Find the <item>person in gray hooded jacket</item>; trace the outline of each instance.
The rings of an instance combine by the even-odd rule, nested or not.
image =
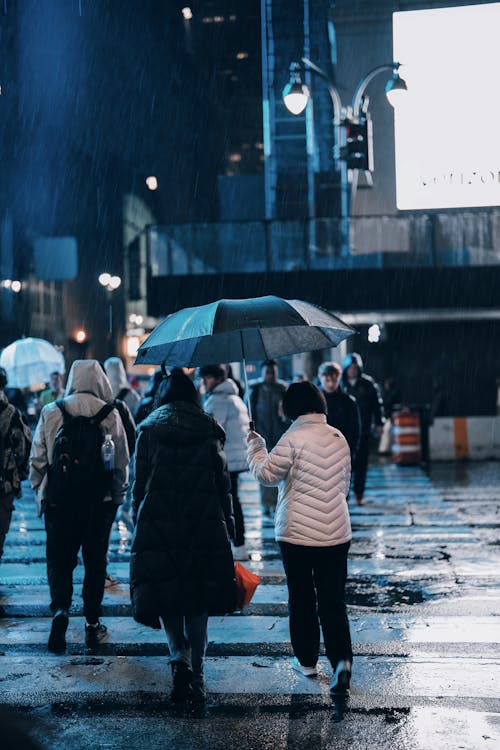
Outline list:
[[[69,621],[68,613],[72,598],[72,573],[77,564],[77,555],[81,548],[85,571],[83,591],[84,614],[86,618],[85,639],[88,646],[93,647],[107,639],[107,629],[99,620],[104,589],[108,541],[117,508],[123,501],[127,490],[129,454],[125,430],[117,409],[113,407],[102,421],[103,432],[110,435],[114,443],[114,463],[109,490],[96,489],[96,497],[80,496],[77,491],[63,503],[54,506],[47,501],[50,488],[49,469],[53,466],[56,437],[63,423],[63,414],[57,402],[45,406],[42,410],[33,441],[30,459],[30,482],[37,495],[40,515],[45,514],[47,570],[53,616],[48,648],[52,653],[64,653],[66,646],[65,634]],[[97,360],[78,360],[73,363],[69,374],[63,407],[70,416],[94,417],[113,399],[109,380]]]

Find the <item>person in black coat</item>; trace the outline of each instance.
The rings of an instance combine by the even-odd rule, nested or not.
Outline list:
[[[359,412],[355,398],[343,392],[339,386],[340,379],[342,372],[340,365],[334,362],[323,362],[319,368],[318,373],[318,378],[320,382],[320,388],[325,398],[327,405],[327,423],[341,431],[348,443],[351,454],[352,463],[359,445],[361,426]]]
[[[371,431],[373,425],[380,438],[382,433],[384,421],[383,405],[379,387],[371,377],[363,373],[363,363],[360,355],[353,352],[345,357],[342,364],[343,371],[341,381],[342,390],[356,399],[361,421],[361,432],[359,445],[353,466],[353,473],[354,477],[353,486],[357,502],[360,506],[364,504],[363,498],[368,464],[369,448]]]
[[[218,423],[201,409],[198,392],[188,376],[176,368],[163,382],[158,393],[158,407],[138,428],[133,508],[136,523],[131,552],[130,578],[132,611],[135,620],[153,628],[164,627],[170,652],[174,686],[172,700],[204,699],[203,663],[207,642],[207,619],[209,615],[222,615],[235,609],[235,582],[230,540],[234,533],[230,483],[223,446],[225,435]]]

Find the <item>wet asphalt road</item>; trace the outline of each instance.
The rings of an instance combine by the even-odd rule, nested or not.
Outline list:
[[[120,584],[106,592],[104,621],[110,630],[110,641],[96,654],[88,653],[84,645],[80,594],[83,568],[75,570],[75,593],[66,655],[58,657],[47,654],[46,643],[50,623],[44,559],[44,531],[29,493],[18,504],[0,568],[0,701],[29,723],[31,733],[46,749],[78,748],[242,748],[392,748],[404,750],[500,748],[500,544],[499,540],[500,474],[498,462],[471,464],[435,464],[428,475],[418,468],[404,468],[382,463],[371,467],[365,507],[350,506],[354,536],[350,558],[348,599],[355,655],[352,689],[349,698],[332,701],[328,693],[329,666],[322,656],[320,678],[309,680],[291,671],[284,578],[271,528],[260,514],[257,485],[246,475],[241,478],[252,568],[262,576],[262,584],[245,614],[211,619],[206,673],[209,696],[204,709],[177,708],[169,702],[170,678],[166,646],[161,633],[137,626],[130,618],[127,586],[129,534],[122,524],[113,531],[109,568]]]

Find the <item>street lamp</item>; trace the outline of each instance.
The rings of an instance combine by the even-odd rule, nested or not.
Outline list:
[[[99,274],[98,281],[107,291],[108,299],[108,336],[111,344],[113,325],[112,292],[119,288],[122,282],[121,277],[112,275],[106,272]]]
[[[349,184],[349,169],[352,177],[353,193],[357,182],[357,172],[360,168],[367,172],[371,172],[373,168],[371,118],[368,109],[368,102],[364,96],[366,89],[375,76],[390,69],[393,74],[385,89],[389,102],[393,107],[407,89],[406,83],[398,74],[400,63],[395,61],[378,66],[365,75],[358,84],[354,93],[351,106],[344,107],[337,89],[327,73],[306,57],[302,57],[300,63],[292,62],[290,66],[290,79],[283,90],[283,100],[286,107],[293,115],[300,115],[305,109],[310,97],[309,87],[302,81],[302,71],[308,70],[322,78],[326,83],[332,103],[333,111],[334,144],[333,155],[334,167],[340,176],[340,206],[341,256],[349,256],[349,223],[350,207]]]

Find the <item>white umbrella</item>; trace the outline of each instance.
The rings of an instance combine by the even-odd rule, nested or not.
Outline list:
[[[0,356],[0,364],[7,372],[9,387],[18,388],[23,388],[42,383],[48,382],[52,372],[57,371],[61,373],[65,373],[65,365],[62,353],[46,340],[37,338],[28,337],[15,341],[4,349]]]

